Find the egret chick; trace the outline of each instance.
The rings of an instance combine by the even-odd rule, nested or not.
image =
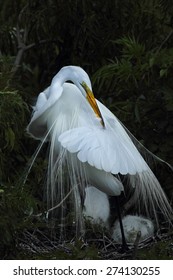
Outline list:
[[[141,216],[133,215],[128,215],[124,217],[123,217],[122,221],[123,225],[125,238],[127,243],[132,243],[133,245],[135,241],[137,236],[138,232],[140,232],[140,241],[142,241],[154,235],[154,225],[152,221],[148,219]],[[119,221],[115,221],[113,228],[112,237],[117,243],[122,243],[122,239],[120,226]]]
[[[92,186],[87,186],[85,190],[86,196],[85,194],[84,208],[83,212],[84,216],[88,219],[93,223],[102,225],[108,227],[108,221],[110,213],[110,207],[108,197],[107,195],[96,188]]]

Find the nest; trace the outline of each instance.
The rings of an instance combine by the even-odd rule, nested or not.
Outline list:
[[[128,249],[124,250],[121,244],[117,244],[109,235],[103,228],[97,227],[91,229],[87,229],[84,236],[78,237],[71,237],[74,232],[70,228],[66,230],[65,234],[61,235],[57,228],[46,227],[48,228],[41,229],[37,228],[33,230],[25,230],[19,238],[18,243],[18,248],[20,252],[19,258],[34,259],[100,259],[111,260],[134,259],[140,259],[138,253],[142,249],[148,249],[145,251],[151,251],[147,248],[151,248],[160,242],[168,242],[168,250],[167,254],[173,258],[173,243],[171,243],[173,236],[173,232],[168,232],[166,228],[163,228],[156,233],[154,237],[148,238],[139,243],[140,237],[138,233],[134,244],[128,244]],[[71,238],[67,238],[68,235]]]

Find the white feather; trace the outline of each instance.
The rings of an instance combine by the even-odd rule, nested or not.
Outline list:
[[[122,183],[119,178],[120,173],[128,177],[129,181],[128,190],[130,193],[134,189],[134,198],[133,196],[134,207],[139,206],[139,213],[142,209],[149,216],[153,218],[157,221],[157,213],[160,212],[167,219],[171,221],[172,209],[157,179],[139,152],[121,123],[104,105],[97,101],[98,106],[105,124],[104,129],[99,119],[90,105],[86,98],[86,93],[81,85],[83,82],[91,88],[91,84],[88,76],[83,69],[74,66],[70,66],[61,69],[59,73],[54,77],[50,86],[44,92],[39,95],[31,120],[27,128],[30,135],[43,141],[50,140],[48,172],[48,189],[47,193],[49,204],[59,199],[63,199],[67,194],[69,190],[74,188],[74,203],[77,215],[81,219],[79,196],[80,190],[83,190],[87,184],[91,184],[108,195],[115,196],[120,195],[124,188]],[[63,174],[68,169],[68,182],[65,180]],[[70,79],[75,85],[64,82]]]
[[[152,221],[148,219],[141,216],[130,215],[126,215],[122,220],[124,231],[125,238],[127,243],[134,243],[137,237],[138,232],[140,232],[140,241],[142,241],[154,235],[154,225]],[[122,243],[122,238],[119,221],[116,221],[113,227],[112,238],[118,243]]]
[[[85,190],[86,195],[85,197],[83,215],[93,223],[97,224],[101,224],[105,226],[108,226],[108,221],[110,213],[110,209],[108,197],[106,194],[100,191],[96,188],[92,186],[88,185]]]
[[[148,169],[148,167],[146,163],[134,145],[129,137],[122,128],[120,131],[119,128],[115,126],[114,131],[107,123],[106,128],[89,126],[74,128],[62,133],[58,139],[63,147],[72,153],[76,152],[79,160],[83,162],[87,162],[98,169],[115,174],[120,173],[124,175],[129,173],[130,174],[135,174],[138,172],[142,172]]]

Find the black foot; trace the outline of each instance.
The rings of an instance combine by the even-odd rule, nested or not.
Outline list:
[[[123,244],[122,244],[121,248],[121,252],[124,253],[128,251],[129,251],[129,247],[128,247],[127,243]]]
[[[121,215],[120,207],[119,203],[119,199],[120,198],[116,197],[116,201],[117,211],[119,221],[121,233],[122,239],[122,243],[121,252],[124,253],[122,252],[127,252],[129,250],[128,245],[127,245],[125,236],[124,231],[122,220]]]

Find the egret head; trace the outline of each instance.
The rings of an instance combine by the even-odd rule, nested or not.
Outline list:
[[[92,91],[92,88],[90,79],[88,75],[81,67],[77,66],[66,66],[62,68],[61,69],[58,73],[53,79],[52,82],[55,83],[59,80],[62,86],[64,82],[70,81],[74,83],[79,89],[85,98],[86,96],[86,91],[82,85],[85,84],[86,84],[88,88]]]
[[[90,79],[88,75],[81,67],[75,66],[64,66],[55,77],[55,79],[57,75],[57,78],[61,81],[61,85],[62,84],[67,81],[70,81],[74,83],[79,89],[82,94],[87,100],[90,105],[94,111],[97,117],[101,119],[101,123],[104,128],[104,123],[103,118],[100,111],[96,101],[94,95],[92,91],[92,87]]]

